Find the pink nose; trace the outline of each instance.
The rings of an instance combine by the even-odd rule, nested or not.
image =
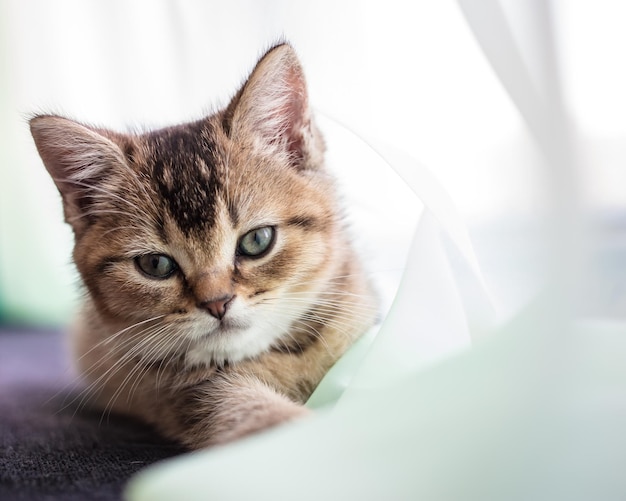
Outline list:
[[[217,319],[221,320],[225,315],[228,308],[235,295],[229,295],[217,299],[203,302],[198,305],[199,307],[207,310],[211,315]]]

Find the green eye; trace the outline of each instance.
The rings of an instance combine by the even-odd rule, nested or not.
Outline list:
[[[148,254],[137,257],[135,260],[137,267],[145,274],[152,278],[162,279],[167,278],[177,269],[177,265],[173,259],[165,255],[155,254]]]
[[[274,242],[275,232],[274,228],[269,226],[252,230],[244,235],[240,240],[238,247],[238,252],[242,255],[250,257],[260,257],[270,249],[273,242]]]

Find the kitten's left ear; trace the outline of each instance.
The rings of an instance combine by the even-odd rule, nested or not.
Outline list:
[[[223,121],[226,132],[232,139],[251,138],[273,154],[285,153],[292,165],[304,169],[312,166],[323,147],[313,124],[309,108],[306,84],[302,68],[292,47],[286,43],[270,49],[257,64],[250,77],[226,109]]]

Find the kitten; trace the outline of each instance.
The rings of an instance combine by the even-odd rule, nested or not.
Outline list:
[[[31,131],[40,155],[62,196],[65,218],[75,234],[74,260],[88,292],[72,339],[78,366],[89,384],[88,391],[102,409],[130,414],[154,425],[165,435],[193,449],[226,442],[306,414],[305,402],[329,368],[373,322],[376,314],[375,300],[345,230],[332,179],[323,166],[324,142],[311,117],[303,71],[292,48],[285,43],[269,50],[258,63],[249,78],[225,109],[198,121],[141,134],[122,134],[83,125],[59,116],[41,115],[30,120]]]

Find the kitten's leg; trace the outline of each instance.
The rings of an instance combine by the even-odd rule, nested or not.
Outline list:
[[[280,424],[308,415],[310,411],[302,405],[294,402],[271,388],[256,377],[232,373],[222,375],[212,380],[189,387],[172,395],[169,412],[161,407],[161,417],[164,410],[168,419],[158,419],[155,423],[164,433],[194,449],[226,443]]]

